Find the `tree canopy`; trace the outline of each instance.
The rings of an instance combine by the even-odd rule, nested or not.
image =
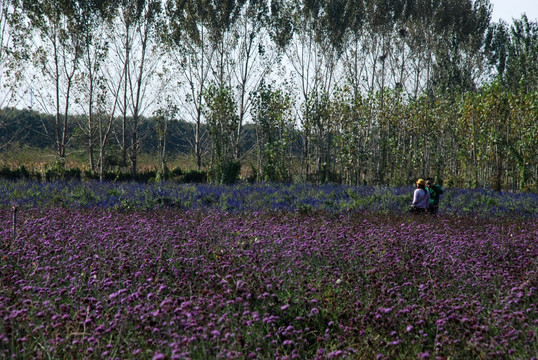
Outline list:
[[[92,170],[102,167],[107,149],[119,148],[123,153],[123,165],[136,173],[137,155],[156,133],[146,129],[180,121],[191,126],[190,131],[180,131],[196,160],[198,169],[218,170],[226,164],[256,159],[254,166],[260,179],[356,183],[402,184],[418,176],[437,176],[458,185],[521,189],[537,187],[536,120],[538,73],[538,24],[524,15],[510,24],[491,22],[491,3],[487,0],[202,0],[76,0],[46,1],[14,0],[2,2],[0,43],[1,105],[6,108],[30,106],[55,123],[42,121],[39,132],[52,141],[59,157],[66,157],[75,136],[85,135]],[[8,144],[13,123],[5,110],[0,125]],[[246,123],[255,128],[255,142],[244,136]],[[93,152],[101,153],[94,162]]]

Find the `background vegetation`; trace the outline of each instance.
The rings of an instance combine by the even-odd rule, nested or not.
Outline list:
[[[224,185],[214,184],[180,184],[170,181],[145,184],[138,182],[53,181],[43,182],[21,181],[0,181],[0,198],[2,207],[9,208],[14,207],[23,211],[34,208],[47,208],[64,207],[77,209],[134,210],[150,211],[156,209],[174,209],[180,211],[219,211],[225,213],[236,213],[249,214],[253,213],[348,214],[363,212],[398,215],[407,213],[412,199],[413,187],[359,186],[360,187],[329,184],[320,185],[300,184],[283,184],[269,183]],[[486,218],[517,217],[527,217],[531,219],[538,216],[538,193],[524,193],[496,192],[491,190],[477,189],[449,189],[444,190],[440,203],[440,212],[445,216],[451,215]],[[194,178],[182,182],[195,182]]]
[[[213,1],[150,0],[48,1],[7,0],[2,2],[0,52],[0,137],[4,172],[23,174],[22,165],[46,178],[47,170],[65,174],[73,167],[87,177],[104,179],[114,177],[167,179],[172,171],[191,171],[212,182],[233,182],[239,177],[263,181],[403,185],[425,175],[444,179],[446,184],[465,187],[538,191],[538,24],[523,16],[510,24],[490,22],[491,6],[487,0],[420,1],[384,0],[270,1],[247,0]],[[47,160],[35,164],[12,157],[29,149],[52,149]]]

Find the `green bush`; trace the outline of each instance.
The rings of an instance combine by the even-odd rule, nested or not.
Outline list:
[[[160,169],[156,172],[155,181],[158,182],[164,181],[168,180],[172,178],[172,173],[169,168],[168,168],[165,164],[164,169]]]
[[[188,183],[203,183],[207,182],[207,178],[208,178],[207,172],[203,171],[191,170],[181,175],[180,180],[181,182]]]
[[[175,168],[170,171],[172,177],[178,177],[182,175],[183,173],[182,169],[179,166]]]
[[[155,180],[155,179],[157,176],[157,171],[152,170],[136,174],[135,180],[139,182],[149,182]]]
[[[62,180],[80,180],[82,174],[81,170],[77,168],[67,169],[65,165],[65,158],[59,158],[58,159],[51,164],[51,165],[46,168],[45,174],[45,178],[47,181]]]
[[[20,166],[18,168],[11,170],[7,165],[3,165],[0,169],[0,178],[11,180],[15,180],[24,179],[28,180],[32,179],[34,180],[41,181],[42,175],[38,172],[34,170],[32,171],[28,170],[24,165]]]
[[[10,168],[6,165],[5,165],[0,168],[0,177],[4,178],[5,179],[11,179],[9,180],[15,179],[14,175]]]
[[[17,178],[23,179],[21,178],[28,179],[30,178],[30,172],[26,169],[27,168],[23,165],[16,169],[17,174]]]
[[[223,163],[222,163],[217,166],[215,176],[215,180],[222,184],[232,184],[236,182],[239,178],[240,173],[241,169],[241,165],[239,161],[228,161]]]

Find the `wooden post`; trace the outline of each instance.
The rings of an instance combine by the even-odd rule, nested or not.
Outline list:
[[[13,208],[13,218],[12,222],[13,242],[15,242],[17,237],[17,213],[18,209],[16,205],[13,205],[12,210]]]

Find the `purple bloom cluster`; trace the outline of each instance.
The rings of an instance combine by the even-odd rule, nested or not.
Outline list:
[[[536,358],[538,338],[538,223],[527,219],[486,220],[461,217],[434,218],[360,213],[349,215],[256,212],[239,214],[214,211],[181,211],[169,209],[128,211],[92,209],[49,208],[24,210],[19,213],[18,237],[12,242],[9,209],[0,209],[1,238],[0,279],[0,358],[191,359],[308,359],[357,358],[365,359]]]

